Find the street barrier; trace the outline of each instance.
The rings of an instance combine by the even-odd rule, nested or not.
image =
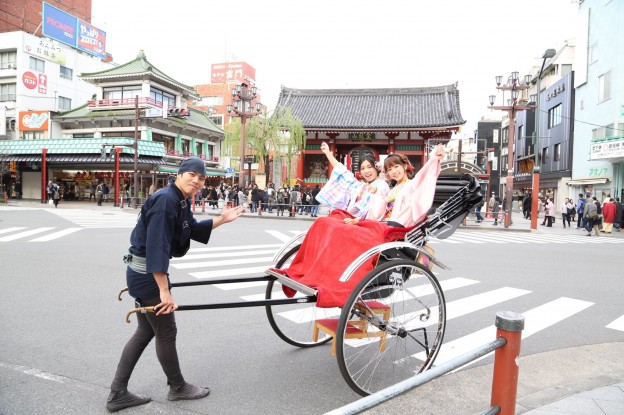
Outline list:
[[[491,407],[481,415],[514,415],[517,392],[518,376],[519,367],[518,363],[521,341],[521,333],[524,328],[524,316],[513,312],[506,311],[496,313],[495,325],[497,329],[495,340],[482,346],[408,379],[351,403],[326,413],[326,415],[337,415],[358,414],[381,404],[461,367],[490,353],[495,350],[491,399]]]

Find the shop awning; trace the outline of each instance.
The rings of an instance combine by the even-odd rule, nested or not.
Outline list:
[[[101,154],[49,154],[47,157],[47,163],[61,163],[65,162],[80,163],[107,164],[111,164],[114,160],[110,158],[104,159],[101,158]],[[2,160],[6,161],[27,162],[42,162],[42,155],[34,155],[16,154],[14,155],[10,155],[2,156]],[[165,164],[163,157],[151,156],[139,156],[137,162],[139,164],[147,164],[154,165]],[[134,161],[134,155],[128,155],[121,153],[120,163],[125,164],[132,164]]]
[[[568,181],[567,185],[582,185],[599,184],[603,184],[607,182],[609,178],[594,178],[590,179],[586,179],[572,180]]]

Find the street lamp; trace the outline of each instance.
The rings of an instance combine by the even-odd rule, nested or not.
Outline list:
[[[531,100],[535,103],[536,112],[535,127],[535,137],[533,146],[534,156],[533,179],[531,201],[531,229],[537,229],[538,215],[538,203],[540,179],[541,163],[540,125],[540,120],[541,116],[540,109],[540,98],[541,80],[546,60],[555,56],[557,50],[553,49],[547,49],[544,54],[541,68],[537,76],[537,92],[534,99]]]
[[[502,84],[503,77],[499,75],[495,77],[498,90],[503,91],[503,102],[505,102],[505,91],[510,91],[511,99],[507,99],[507,105],[502,105],[498,106],[494,105],[496,100],[496,95],[489,95],[490,108],[507,112],[509,116],[508,156],[508,167],[506,185],[505,206],[506,212],[504,224],[506,229],[511,223],[511,212],[513,192],[514,157],[513,150],[514,146],[515,124],[515,116],[517,112],[535,108],[535,105],[523,103],[520,98],[520,92],[524,91],[530,88],[530,75],[525,75],[523,84],[519,77],[519,72],[513,71],[505,84]]]
[[[232,95],[234,100],[232,105],[227,105],[227,111],[231,114],[233,113],[241,119],[241,131],[240,146],[241,152],[239,174],[239,186],[242,190],[244,187],[244,175],[245,153],[245,128],[246,120],[260,114],[263,105],[259,102],[255,104],[255,108],[252,107],[252,102],[256,97],[258,90],[256,86],[250,87],[246,83],[241,83],[231,90]]]

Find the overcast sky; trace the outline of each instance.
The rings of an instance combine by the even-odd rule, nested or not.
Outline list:
[[[106,49],[119,64],[131,61],[142,48],[151,63],[178,81],[190,85],[210,83],[210,64],[231,61],[245,61],[256,69],[256,82],[264,102],[271,110],[276,105],[281,85],[292,88],[367,88],[436,86],[458,83],[462,115],[467,122],[462,132],[471,137],[481,116],[489,114],[488,96],[496,93],[494,75],[507,76],[516,69],[522,77],[533,66],[541,63],[541,56],[547,48],[561,49],[566,39],[574,37],[578,3],[570,0],[427,0],[313,0],[216,1],[196,0],[173,1],[153,0],[93,0],[92,24],[107,32]]]

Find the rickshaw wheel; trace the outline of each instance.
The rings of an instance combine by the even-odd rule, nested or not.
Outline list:
[[[319,308],[313,303],[295,303],[297,304],[273,305],[269,305],[265,306],[268,319],[271,326],[275,332],[281,339],[290,344],[299,347],[312,347],[327,343],[331,340],[331,337],[322,332],[318,332],[318,336],[316,340],[313,339],[314,326],[317,319],[321,319],[338,316],[340,313],[340,309]],[[270,280],[267,286],[265,299],[286,298],[282,290],[282,284],[277,280]],[[278,261],[276,265],[277,268],[287,268],[301,246],[297,245],[283,255]],[[303,296],[297,292],[296,297]]]
[[[359,283],[350,295],[341,313],[336,335],[337,360],[342,375],[351,388],[358,393],[365,396],[407,379],[431,367],[439,351],[444,335],[446,319],[445,300],[439,282],[428,268],[412,260],[399,259],[385,262],[368,273]]]

